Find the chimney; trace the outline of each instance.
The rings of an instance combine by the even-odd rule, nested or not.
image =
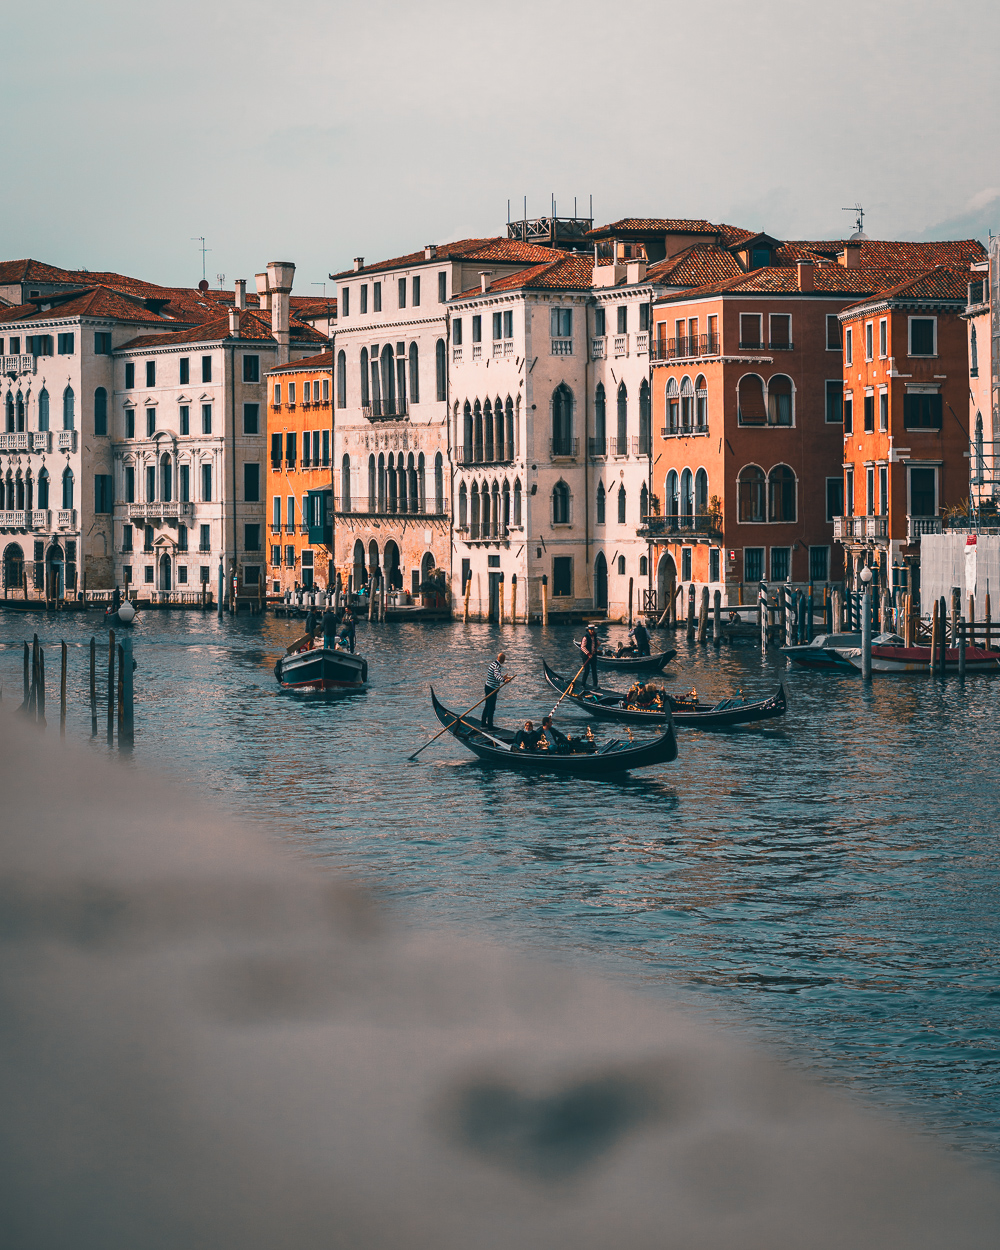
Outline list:
[[[269,311],[271,306],[270,297],[268,290],[268,277],[267,273],[259,273],[255,275],[256,288],[259,298],[259,307],[261,311]]]
[[[436,258],[436,245],[432,244],[425,245],[424,254],[425,259],[429,260]]]
[[[296,266],[291,262],[269,262],[267,268],[268,289],[270,296],[272,335],[278,343],[278,364],[288,364],[290,332],[289,326],[290,312],[290,296]]]
[[[246,308],[246,280],[240,279],[235,281],[234,287],[235,293],[235,305],[236,309],[242,310]]]
[[[840,263],[845,267],[849,269],[855,269],[860,266],[861,258],[861,243],[847,242],[844,251],[840,257]]]
[[[239,307],[232,307],[228,309],[229,323],[229,337],[238,338],[240,334],[240,314]]]
[[[492,271],[479,271],[479,274],[481,286],[481,290],[484,294],[489,287]]]
[[[796,264],[797,274],[797,283],[799,291],[812,291],[815,289],[814,280],[814,265],[811,260],[803,259],[799,259]]]
[[[360,271],[363,267],[364,261],[364,257],[354,257],[354,271]]]

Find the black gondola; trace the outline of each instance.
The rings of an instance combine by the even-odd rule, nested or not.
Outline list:
[[[614,739],[597,749],[564,754],[545,751],[514,750],[511,745],[515,736],[514,731],[498,726],[485,731],[475,720],[464,720],[441,704],[431,687],[431,696],[435,714],[455,738],[472,751],[485,763],[523,771],[583,774],[590,776],[620,773],[634,768],[669,762],[677,757],[677,745],[672,723],[668,718],[662,732],[651,741],[639,744]]]
[[[725,699],[713,705],[666,696],[670,710],[642,710],[625,707],[626,695],[619,691],[573,689],[566,697],[598,718],[654,725],[663,723],[669,716],[677,727],[704,729],[725,728],[783,716],[788,708],[783,684],[778,692],[767,699],[754,702],[741,699]],[[571,682],[555,673],[543,660],[543,668],[547,682],[562,695]]]
[[[623,654],[619,657],[613,653],[606,653],[598,652],[597,661],[599,668],[637,672],[654,672],[660,670],[677,655],[676,649],[669,649],[662,652],[644,656]]]

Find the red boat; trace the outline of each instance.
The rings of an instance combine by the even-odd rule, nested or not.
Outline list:
[[[929,646],[906,647],[902,646],[872,646],[872,673],[928,673],[930,669],[931,650]],[[965,667],[967,672],[997,671],[1000,667],[1000,652],[970,646],[965,648]],[[861,648],[839,649],[839,653],[857,669],[862,669]],[[958,671],[959,654],[957,646],[945,650],[945,671]]]

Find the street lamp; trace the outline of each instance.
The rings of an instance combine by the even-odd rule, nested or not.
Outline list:
[[[859,576],[859,578],[866,590],[872,579],[872,569],[866,565],[862,567]]]

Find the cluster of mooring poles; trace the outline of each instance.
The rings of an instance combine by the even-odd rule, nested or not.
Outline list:
[[[110,630],[107,675],[107,744],[112,747],[115,743],[115,728],[117,720],[117,744],[120,751],[131,751],[134,740],[134,694],[133,675],[135,667],[131,637],[127,634],[116,644],[115,632]],[[25,641],[23,645],[23,701],[19,711],[37,724],[46,725],[45,650],[35,633],[31,646]],[[97,655],[97,639],[92,636],[89,648],[89,699],[91,715],[91,736],[96,738],[98,731]],[[68,656],[67,644],[61,640],[59,735],[66,736]]]

